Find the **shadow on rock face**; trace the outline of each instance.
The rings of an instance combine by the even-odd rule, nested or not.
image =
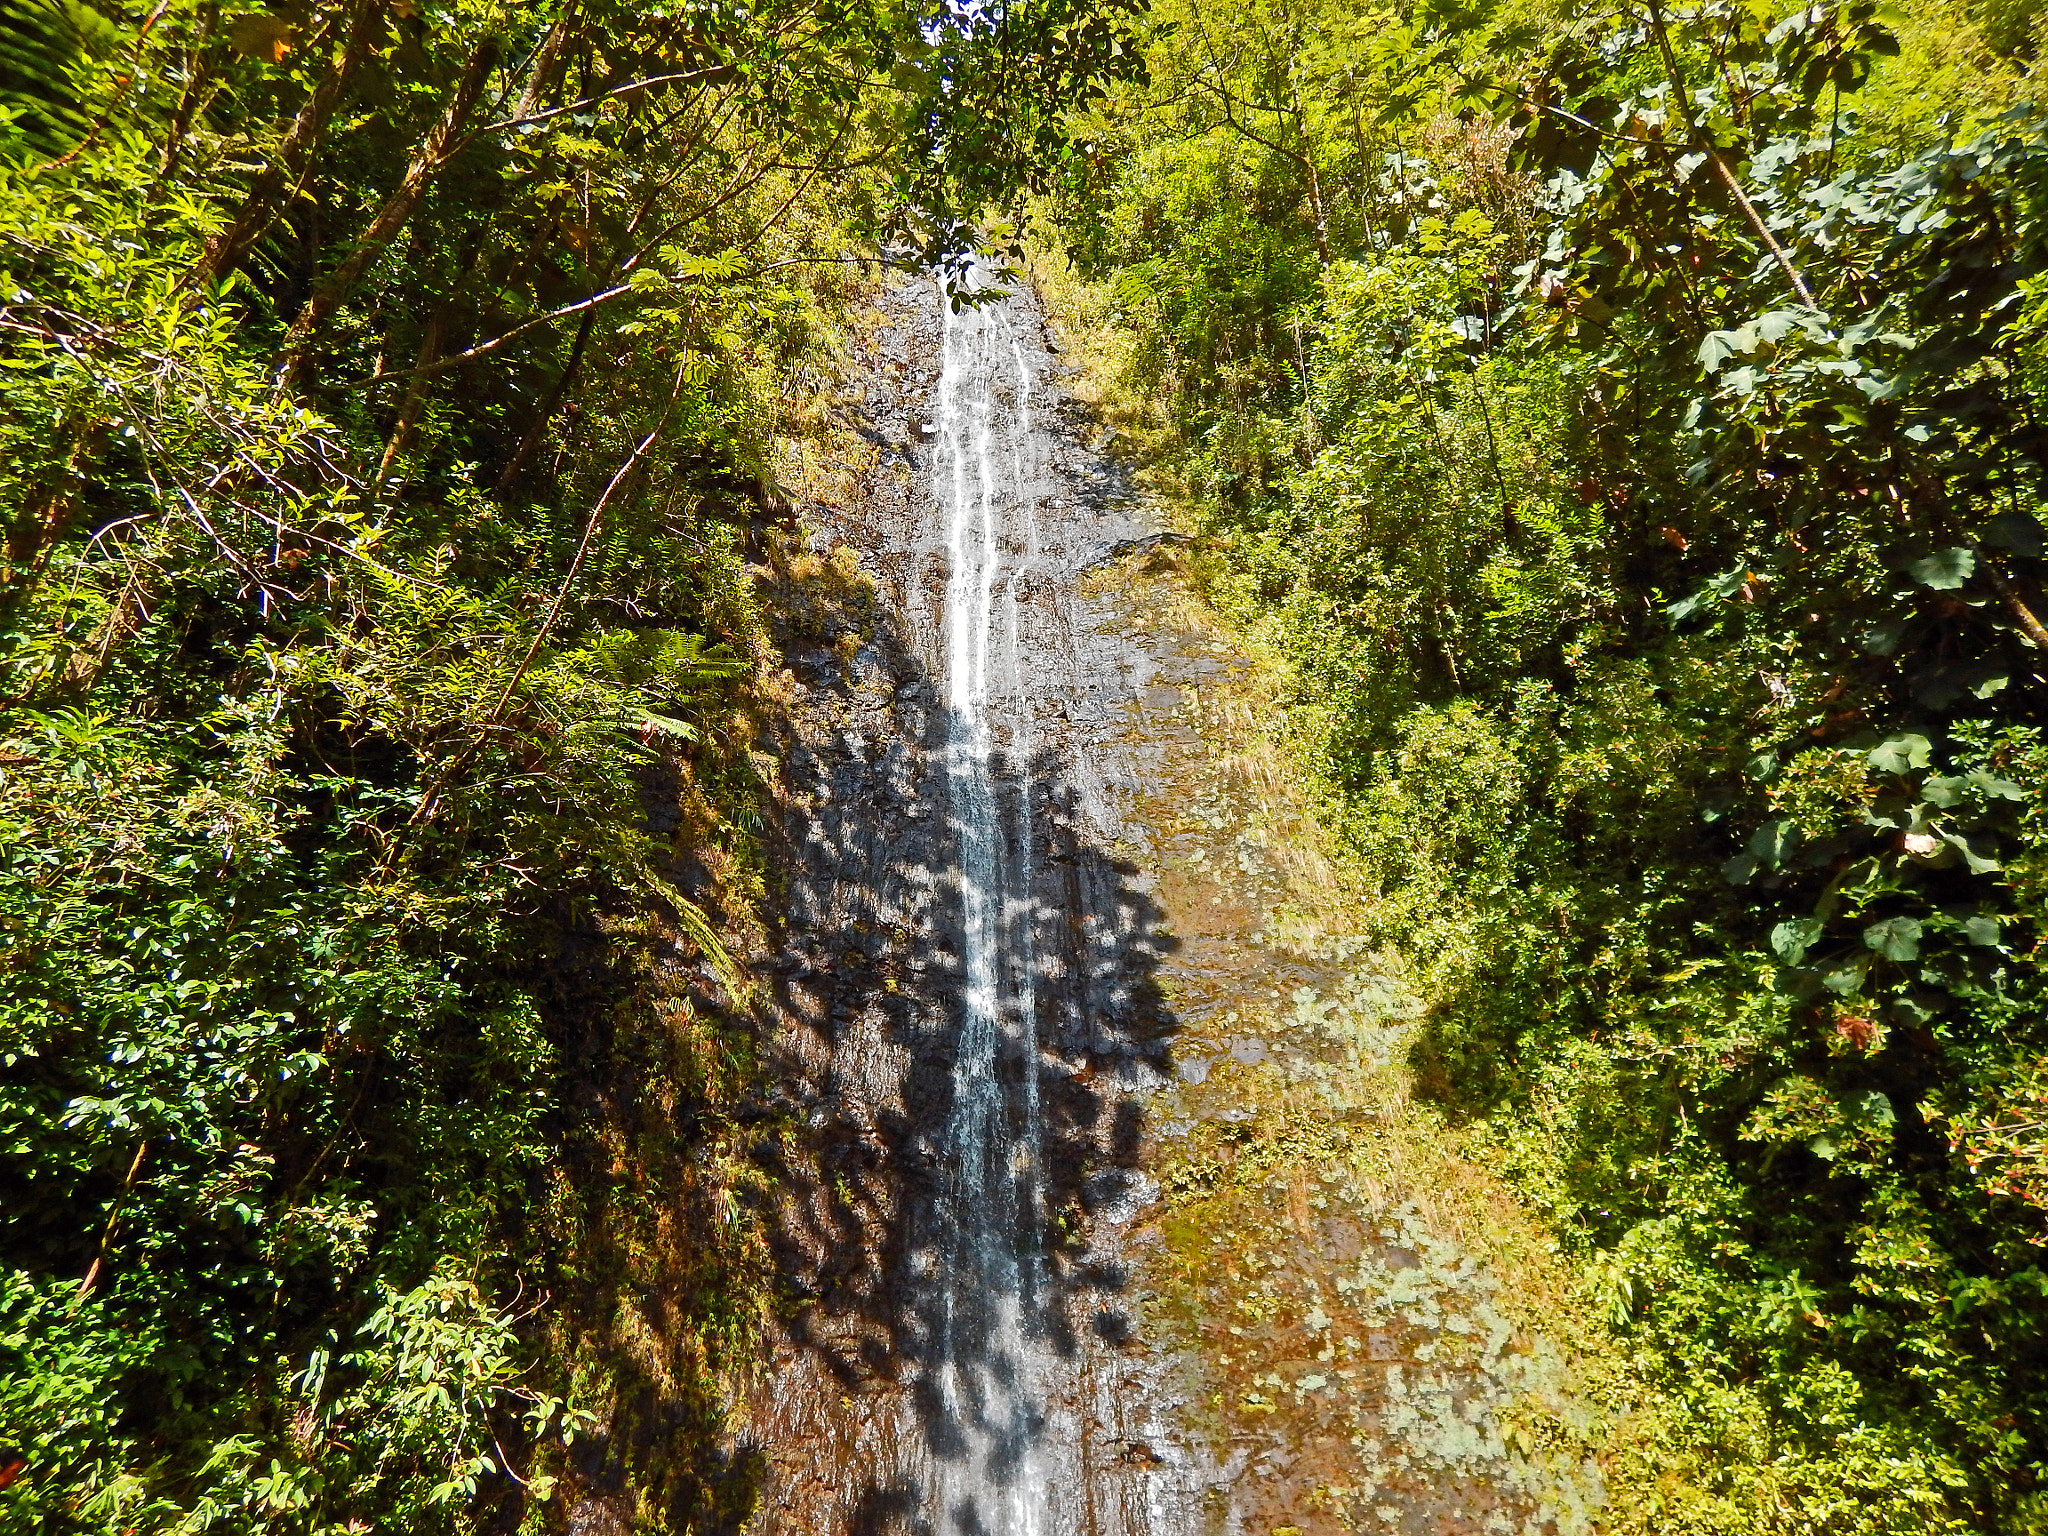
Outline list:
[[[885,1486],[870,1479],[860,1490],[851,1507],[847,1524],[848,1536],[891,1536],[895,1533],[906,1533],[910,1536],[929,1536],[930,1527],[921,1518],[922,1500],[917,1488],[901,1483]]]
[[[776,741],[786,795],[771,833],[779,930],[770,936],[771,1055],[782,1084],[780,1127],[756,1138],[771,1245],[793,1312],[784,1347],[754,1401],[753,1425],[772,1461],[758,1531],[828,1536],[844,1531],[1097,1530],[1086,1449],[1114,1361],[1136,1335],[1137,1307],[1114,1255],[1124,1230],[1158,1193],[1143,1171],[1140,1096],[1165,1082],[1174,1024],[1157,977],[1173,941],[1120,819],[1143,765],[1127,748],[1128,715],[1145,699],[1144,657],[1128,637],[1108,634],[1087,573],[1142,533],[1122,470],[1081,445],[1085,412],[1058,391],[1038,312],[1027,298],[974,315],[947,315],[930,286],[889,296],[890,320],[868,343],[869,389],[855,416],[878,461],[831,510],[811,558],[865,576],[874,601],[836,614],[790,607],[777,622],[796,702]]]
[[[1174,1025],[1155,975],[1176,941],[1160,931],[1160,909],[1085,812],[1061,742],[1048,742],[1018,759],[999,751],[988,765],[998,829],[992,895],[998,934],[996,1105],[984,1168],[962,1167],[963,1033],[972,1029],[958,820],[947,787],[948,720],[930,680],[885,617],[850,667],[834,661],[800,671],[811,706],[785,756],[794,801],[781,827],[784,925],[772,984],[779,1062],[799,1132],[756,1149],[781,1193],[770,1235],[778,1270],[800,1306],[789,1331],[815,1372],[785,1372],[781,1387],[818,1397],[812,1411],[831,1418],[835,1404],[891,1396],[908,1405],[925,1453],[940,1464],[985,1442],[983,1474],[998,1480],[1029,1459],[1033,1423],[1007,1424],[959,1383],[983,1383],[1001,1397],[1020,1368],[1000,1315],[1015,1297],[1029,1347],[1071,1358],[1085,1333],[1116,1347],[1132,1339],[1135,1324],[1114,1299],[1127,1283],[1121,1265],[1079,1262],[1090,1224],[1127,1222],[1157,1193],[1139,1165],[1142,1119],[1133,1095],[1165,1080]],[[919,1457],[873,1442],[891,1431],[851,1432],[829,1494],[847,1531],[917,1531],[930,1510]],[[974,1511],[954,1510],[947,1528],[972,1531]]]

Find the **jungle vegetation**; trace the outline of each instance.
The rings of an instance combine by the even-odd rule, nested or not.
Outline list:
[[[943,264],[1023,188],[1105,324],[1132,451],[1200,537],[1209,595],[1289,665],[1288,729],[1427,1008],[1416,1064],[1424,1091],[1494,1150],[1591,1280],[1659,1408],[1656,1463],[1613,1518],[1655,1532],[2018,1532],[2048,1527],[2048,1038],[2040,973],[2048,852],[2043,496],[2048,496],[2048,23],[2019,0],[1946,0],[1894,16],[1865,1],[1400,8],[1279,0],[903,8],[872,0],[497,3],[493,0],[5,0],[0,20],[0,1330],[0,1433],[28,1465],[0,1500],[6,1532],[554,1530],[572,1493],[646,1530],[724,1529],[746,1518],[755,1470],[720,1451],[723,1404],[773,1301],[740,1146],[766,1107],[736,957],[762,895],[760,719],[790,586],[848,584],[787,541],[780,465],[816,426],[839,343],[877,252]]]
[[[1883,14],[1868,0],[1632,0],[1597,7],[1378,6],[1311,0],[1158,0],[1147,73],[1090,108],[1045,213],[1039,256],[1065,275],[1130,449],[1199,539],[1208,594],[1286,663],[1289,741],[1313,769],[1387,944],[1426,1004],[1417,1080],[1547,1215],[1659,1407],[1648,1461],[1617,1481],[1616,1527],[1658,1532],[2012,1532],[2048,1530],[2048,755],[2043,503],[2048,494],[2048,22],[2035,6],[1959,0]]]
[[[881,250],[920,267],[963,251],[964,220],[1043,176],[1073,102],[1135,64],[1118,6],[1047,0],[998,15],[861,0],[540,0],[10,0],[0,11],[0,1325],[0,1439],[22,1473],[0,1497],[5,1532],[552,1530],[574,1504],[622,1530],[728,1530],[747,1516],[759,1470],[722,1448],[725,1403],[774,1299],[738,1144],[763,1107],[738,962],[761,895],[760,808],[777,766],[756,752],[789,585],[849,586],[790,539],[780,468],[815,428],[842,335]]]

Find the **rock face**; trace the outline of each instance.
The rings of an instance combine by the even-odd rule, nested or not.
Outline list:
[[[1116,469],[1082,447],[1083,416],[1061,396],[1040,313],[1026,296],[953,314],[927,282],[889,296],[861,426],[880,459],[858,511],[827,523],[820,543],[851,545],[881,588],[865,629],[790,655],[802,698],[785,758],[784,923],[774,981],[780,1062],[811,1141],[775,1171],[789,1193],[776,1224],[779,1264],[807,1298],[753,1416],[773,1465],[758,1528],[773,1532],[1104,1533],[1193,1530],[1206,1476],[1158,1418],[1178,1396],[1174,1358],[1145,1350],[1119,1237],[1156,1193],[1142,1171],[1140,1096],[1167,1080],[1170,1022],[1155,976],[1168,945],[1145,876],[1118,851],[1145,766],[1128,726],[1154,664],[1087,589],[1090,570],[1148,537]]]
[[[950,315],[929,283],[893,293],[865,364],[871,385],[859,422],[877,461],[851,511],[827,517],[810,556],[876,582],[864,615],[796,622],[784,635],[799,702],[778,749],[789,793],[779,827],[782,927],[771,943],[777,1059],[799,1132],[762,1145],[777,1190],[776,1262],[801,1301],[749,1416],[768,1473],[752,1530],[786,1536],[1330,1536],[1369,1530],[1412,1536],[1576,1536],[1599,1503],[1598,1420],[1585,1410],[1544,1301],[1524,1260],[1505,1288],[1486,1265],[1512,1197],[1409,1109],[1406,1052],[1414,1013],[1357,933],[1290,760],[1259,735],[1274,699],[1177,581],[1173,538],[1148,528],[1116,467],[1093,452],[1029,297]]]

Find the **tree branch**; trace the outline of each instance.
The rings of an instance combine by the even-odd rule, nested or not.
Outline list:
[[[1808,309],[1820,309],[1815,297],[1786,251],[1748,197],[1719,150],[1698,126],[1685,104],[1684,82],[1658,6],[1653,0],[1649,7],[1652,26],[1674,97],[1674,104],[1696,149],[1704,154],[1745,218],[1788,279],[1797,296]]]

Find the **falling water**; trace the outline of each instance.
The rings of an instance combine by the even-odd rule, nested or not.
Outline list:
[[[1177,1358],[1141,1349],[1125,1227],[1144,1204],[1138,1097],[1167,1080],[1167,1048],[1151,980],[1162,954],[1149,885],[1118,853],[1146,739],[1131,724],[1153,663],[1132,637],[1110,626],[1115,600],[1091,589],[1090,575],[1149,529],[1108,464],[1077,441],[1041,308],[1023,291],[956,313],[926,284],[889,297],[903,323],[877,339],[897,379],[939,364],[932,394],[877,387],[866,409],[885,455],[864,501],[848,507],[833,532],[872,559],[884,605],[855,656],[795,649],[792,670],[807,690],[789,763],[805,791],[789,823],[804,852],[794,861],[782,1048],[810,1101],[823,1179],[791,1201],[778,1232],[788,1263],[817,1299],[794,1328],[788,1366],[761,1398],[762,1426],[777,1458],[763,1536],[1174,1536],[1196,1529],[1205,1473],[1160,1414],[1180,1393]]]
[[[966,1536],[1040,1536],[1054,1528],[1051,1490],[1038,1452],[1045,1416],[1039,1285],[1041,1185],[1032,901],[1029,696],[1024,679],[1018,596],[1036,557],[1037,534],[1027,472],[1031,374],[1001,311],[948,311],[937,403],[939,446],[935,491],[945,516],[949,570],[944,606],[947,798],[955,831],[963,977],[951,1111],[943,1150],[951,1169],[940,1218],[935,1280],[945,1288],[935,1370],[941,1429],[932,1436],[939,1526]],[[1002,671],[991,676],[992,648]]]

